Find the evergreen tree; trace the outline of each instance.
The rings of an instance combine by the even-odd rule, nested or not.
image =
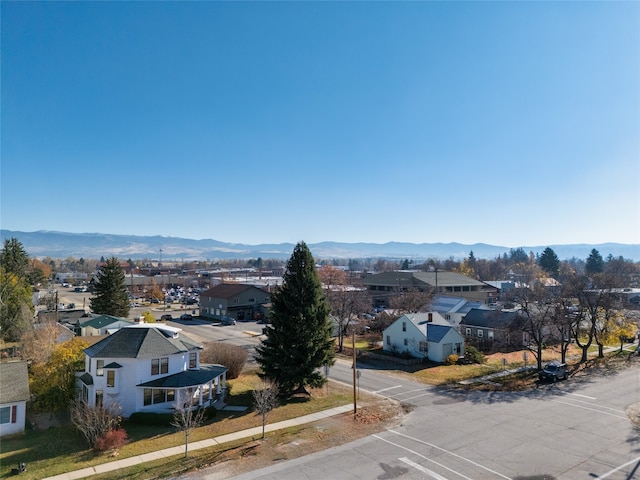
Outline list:
[[[597,249],[592,249],[589,256],[586,261],[585,266],[585,272],[588,274],[601,273],[604,269],[604,260]]]
[[[5,239],[3,249],[0,253],[0,264],[4,269],[6,273],[12,273],[20,277],[25,277],[29,263],[29,257],[22,244],[15,238],[10,239]]]
[[[555,252],[550,247],[546,247],[542,254],[540,256],[538,260],[538,265],[547,273],[552,277],[557,278],[559,274],[560,262]]]
[[[257,349],[257,361],[262,369],[262,376],[274,382],[278,387],[281,394],[308,393],[305,386],[320,387],[327,381],[318,370],[321,366],[334,364],[334,346],[331,337],[332,328],[329,319],[329,306],[323,294],[322,287],[311,252],[303,241],[296,246],[287,264],[282,286],[271,296],[270,324],[266,330],[266,338]]]
[[[34,310],[32,299],[33,292],[27,277],[27,271],[29,264],[29,257],[21,243],[15,238],[5,239],[4,247],[0,253],[0,336],[6,341],[19,341],[23,334],[31,328]]]
[[[91,308],[94,313],[111,315],[121,317],[127,317],[129,313],[129,301],[127,289],[125,283],[125,274],[117,258],[113,257],[106,261],[99,271],[94,286],[94,296],[90,301]]]

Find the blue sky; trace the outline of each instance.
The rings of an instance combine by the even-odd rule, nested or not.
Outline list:
[[[247,244],[330,241],[383,243],[388,241],[486,243],[509,246],[615,242],[640,244],[640,2],[1,2],[2,23],[0,221],[3,229],[28,231],[45,230],[207,238]]]

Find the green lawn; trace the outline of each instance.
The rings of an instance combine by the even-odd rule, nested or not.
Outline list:
[[[36,480],[66,472],[81,469],[114,460],[105,453],[96,453],[87,448],[86,442],[73,426],[49,428],[41,431],[28,431],[24,434],[3,439],[0,455],[0,478],[11,477],[11,468],[16,467],[19,462],[27,463],[27,472],[21,473],[19,478]],[[261,425],[261,419],[252,410],[251,388],[261,382],[255,374],[248,374],[227,382],[230,389],[228,404],[249,406],[245,412],[219,411],[214,419],[191,433],[190,442],[201,440]],[[287,403],[276,408],[269,414],[268,424],[350,403],[352,399],[352,391],[348,387],[332,384],[330,388],[315,392],[312,399],[302,398],[293,398]],[[184,445],[184,435],[171,427],[142,426],[125,422],[123,425],[130,440],[119,452],[119,459],[170,447]],[[145,471],[149,466],[143,466],[140,470]]]

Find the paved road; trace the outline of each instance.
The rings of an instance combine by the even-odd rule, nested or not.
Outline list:
[[[414,479],[520,480],[547,479],[577,480],[594,479],[627,480],[640,478],[640,431],[631,424],[625,412],[626,405],[640,402],[640,365],[608,376],[595,376],[542,386],[534,391],[518,393],[461,392],[457,390],[433,388],[363,369],[360,379],[360,388],[371,387],[371,391],[412,404],[416,407],[400,427],[377,434],[343,446],[239,476],[238,479],[308,480],[332,478],[369,480]],[[331,376],[339,377],[352,374],[349,364],[333,366]]]

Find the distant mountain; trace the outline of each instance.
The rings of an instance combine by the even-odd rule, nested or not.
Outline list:
[[[102,257],[116,256],[121,259],[180,260],[196,260],[268,258],[289,259],[295,245],[290,243],[252,245],[220,242],[212,239],[195,240],[177,237],[118,235],[95,233],[70,233],[51,231],[26,232],[6,230],[0,230],[1,240],[17,237],[31,257],[76,258],[98,259]],[[441,259],[453,258],[460,259],[467,257],[472,250],[476,258],[492,259],[510,251],[512,247],[498,246],[481,243],[472,244],[450,243],[423,243],[391,242],[382,244],[322,242],[308,245],[314,256],[322,259],[367,258],[377,258],[422,260],[430,258]],[[560,259],[578,258],[586,259],[593,248],[597,249],[605,259],[609,254],[636,261],[640,261],[640,245],[611,243],[592,244],[521,246],[527,252],[541,253],[547,246],[551,247]]]

